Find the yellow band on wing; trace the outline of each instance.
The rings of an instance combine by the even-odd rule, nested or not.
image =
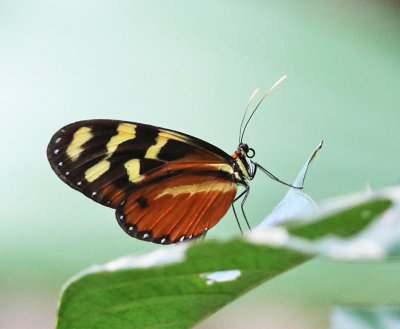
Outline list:
[[[105,158],[93,166],[86,170],[85,175],[85,179],[89,182],[93,182],[110,169],[110,162],[106,160],[111,157],[119,145],[124,142],[128,140],[133,140],[136,136],[136,125],[127,123],[120,123],[117,128],[117,135],[112,136],[106,146],[107,148],[107,154]]]
[[[120,123],[117,129],[118,134],[112,137],[111,138],[109,142],[107,144],[107,155],[106,159],[110,158],[119,145],[128,140],[130,140],[135,139],[136,135],[136,125],[127,123]]]
[[[102,160],[95,165],[86,170],[85,175],[85,179],[89,182],[93,182],[108,170],[109,170],[110,166],[110,162],[106,160]]]
[[[171,135],[163,132],[160,132],[157,137],[156,140],[156,144],[153,145],[149,147],[145,155],[145,158],[152,159],[158,159],[158,155],[162,148],[171,138]]]
[[[124,165],[128,175],[130,181],[135,183],[140,181],[146,176],[140,175],[140,160],[138,159],[133,159],[128,161],[124,164]]]
[[[214,164],[208,164],[208,166],[212,167],[217,168],[221,171],[227,172],[228,173],[233,174],[234,172],[233,168],[229,165],[224,163],[216,163]]]
[[[228,192],[236,188],[235,185],[228,183],[216,183],[211,181],[207,181],[199,184],[187,185],[183,185],[171,187],[168,187],[155,197],[155,200],[165,195],[171,195],[174,197],[180,194],[188,193],[191,196],[196,193],[205,192],[217,191],[223,193]]]
[[[74,133],[73,138],[66,151],[66,152],[68,156],[72,161],[76,161],[83,150],[82,146],[93,137],[92,133],[91,132],[91,128],[87,127],[81,127]]]

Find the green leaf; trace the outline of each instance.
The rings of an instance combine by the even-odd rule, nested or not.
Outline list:
[[[332,201],[325,205],[311,217],[306,219],[291,221],[283,227],[274,227],[257,231],[249,237],[250,240],[259,243],[284,247],[310,254],[323,255],[342,260],[379,259],[400,256],[400,187],[394,187],[378,191],[358,194]]]
[[[242,239],[236,239],[225,242],[213,241],[168,247],[137,257],[130,257],[112,262],[96,269],[93,273],[78,277],[64,290],[58,314],[58,328],[187,328],[219,309],[253,287],[307,260],[310,257],[302,253],[281,248],[254,245]],[[182,261],[163,266],[147,266],[170,258],[172,253],[177,260],[177,254],[182,257]],[[219,273],[221,278],[212,278],[211,272],[235,270],[237,274],[233,277],[228,274],[231,280],[224,279],[224,273]],[[136,260],[136,267],[128,269],[132,259]]]
[[[335,307],[331,313],[331,324],[330,329],[349,329],[347,328],[356,329],[396,329],[400,328],[400,309],[391,306],[365,307],[351,307],[348,306],[344,307]]]

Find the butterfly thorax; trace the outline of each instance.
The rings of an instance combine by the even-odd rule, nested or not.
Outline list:
[[[253,179],[253,171],[251,163],[248,156],[249,150],[253,151],[250,157],[252,157],[255,151],[251,149],[250,150],[247,144],[241,143],[238,147],[234,154],[231,155],[233,160],[232,165],[234,172],[235,178],[235,182],[239,184],[247,185],[246,181]]]

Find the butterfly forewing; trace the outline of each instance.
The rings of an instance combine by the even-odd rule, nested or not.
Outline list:
[[[230,206],[237,188],[232,180],[233,170],[229,164],[230,156],[218,148],[197,138],[174,131],[145,124],[112,120],[88,120],[74,123],[64,127],[55,134],[49,144],[47,153],[50,164],[58,176],[71,187],[81,192],[95,201],[107,206],[117,209],[117,218],[121,226],[131,235],[141,239],[162,243],[176,242],[183,237],[187,239],[194,237],[211,227],[220,219]],[[163,191],[176,191],[171,194],[166,193],[161,195]],[[125,215],[123,222],[119,219]]]

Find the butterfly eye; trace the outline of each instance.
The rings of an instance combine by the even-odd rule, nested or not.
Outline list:
[[[247,155],[247,153],[249,150],[249,148],[247,144],[243,143],[242,143],[238,146],[244,151]]]

